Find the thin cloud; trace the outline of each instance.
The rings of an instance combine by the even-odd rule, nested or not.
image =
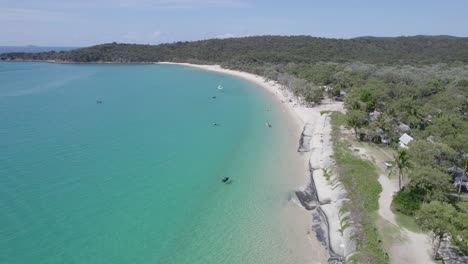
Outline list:
[[[0,21],[8,22],[20,22],[24,21],[37,22],[62,22],[71,20],[72,18],[76,19],[76,16],[60,12],[56,12],[40,10],[35,9],[15,8],[0,8]]]
[[[127,33],[122,35],[116,39],[114,39],[115,41],[129,43],[141,43],[139,44],[155,43],[160,42],[163,36],[163,33],[159,31],[154,31],[152,32],[135,32]]]
[[[251,5],[243,0],[68,0],[70,1],[56,0],[28,1],[23,2],[16,0],[0,0],[0,6],[12,8],[39,9],[56,10],[64,9],[68,10],[87,9],[94,9],[127,8],[136,9],[147,8],[160,9],[181,9],[204,8],[242,8],[251,7]]]
[[[231,33],[227,33],[225,34],[217,35],[213,38],[223,39],[232,38],[236,38],[249,37],[253,35],[248,34],[237,34]]]
[[[236,0],[119,0],[119,6],[125,8],[145,8],[168,9],[180,9],[203,8],[213,7],[218,8],[245,8],[251,6],[244,1]]]
[[[220,35],[218,35],[215,37],[221,39],[229,38],[233,38],[238,37],[234,34],[228,33]]]

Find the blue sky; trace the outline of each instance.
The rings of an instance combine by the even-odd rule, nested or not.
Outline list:
[[[330,0],[326,1],[302,0],[277,1],[273,0],[190,0],[0,0],[0,45],[84,46],[115,41],[119,42],[153,44],[183,40],[188,40],[272,34],[277,35],[307,35],[338,38],[348,38],[360,36],[394,36],[423,34],[428,35],[445,35],[468,36],[468,0],[390,0],[386,1],[374,0]]]

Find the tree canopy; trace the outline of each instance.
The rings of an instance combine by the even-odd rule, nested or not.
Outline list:
[[[63,52],[27,53],[13,53],[1,55],[5,59],[46,60],[54,60],[76,62],[112,62],[123,63],[168,61],[181,62],[246,64],[259,64],[270,63],[274,64],[299,63],[314,63],[322,61],[341,63],[355,61],[382,64],[426,64],[457,61],[468,62],[468,38],[461,38],[445,36],[378,37],[364,37],[349,39],[340,39],[320,38],[308,36],[255,36],[251,37],[220,39],[215,39],[187,42],[179,42],[156,45],[124,44],[111,43]],[[313,79],[319,79],[326,83],[328,79],[332,77],[333,70],[331,65],[329,69],[322,68],[315,72],[320,73]]]
[[[426,231],[430,231],[432,235],[432,239],[434,244],[434,257],[436,257],[442,238],[449,232],[452,227],[452,223],[456,212],[454,208],[449,204],[436,201],[430,203],[422,205],[420,210],[416,213],[416,221],[421,228]]]

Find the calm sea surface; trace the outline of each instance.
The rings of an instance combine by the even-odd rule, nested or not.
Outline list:
[[[280,153],[285,144],[284,114],[264,91],[243,80],[230,76],[173,65],[68,65],[18,62],[13,63],[3,62],[0,66],[0,263],[196,263],[295,263],[295,257],[284,238],[286,230],[284,221],[278,213],[288,199],[286,159]],[[222,176],[229,176],[234,180],[228,185],[221,183]],[[265,127],[266,120],[273,124],[273,128]],[[223,90],[216,89],[219,84],[224,86]]]

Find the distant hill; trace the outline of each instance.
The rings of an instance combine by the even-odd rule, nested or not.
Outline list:
[[[111,43],[63,52],[29,53],[14,53],[4,54],[0,56],[3,60],[52,60],[83,63],[100,62],[130,63],[168,61],[182,62],[244,64],[261,64],[265,63],[282,64],[291,62],[300,63],[313,63],[321,61],[330,62],[339,62],[360,61],[369,63],[388,64],[430,64],[442,62],[468,62],[468,38],[462,38],[447,36],[379,37],[363,37],[351,39],[333,39],[304,36],[256,36],[252,37],[221,39],[216,39],[188,42],[178,42],[169,44],[151,45],[123,44]]]
[[[57,52],[62,51],[67,51],[79,48],[77,47],[49,47],[39,46],[30,45],[26,46],[0,46],[0,53],[7,53],[18,52],[33,53],[46,52],[53,51]]]

